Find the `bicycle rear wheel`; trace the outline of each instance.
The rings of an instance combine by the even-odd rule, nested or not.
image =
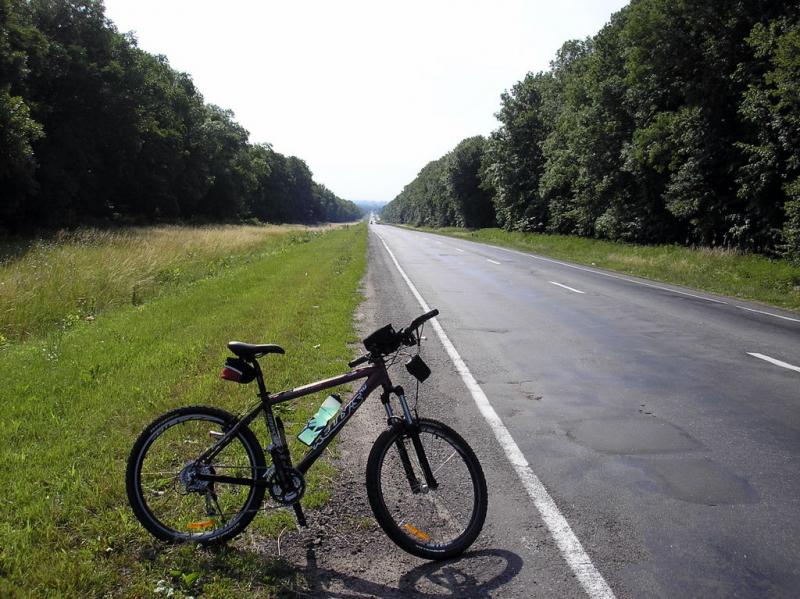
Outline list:
[[[428,419],[420,419],[418,423],[420,440],[438,487],[427,489],[419,457],[406,427],[398,426],[383,432],[375,442],[368,459],[366,484],[370,504],[377,521],[389,537],[405,551],[423,558],[437,560],[450,558],[460,554],[470,546],[480,533],[485,519],[488,500],[485,480],[479,461],[470,447],[457,433],[442,423]],[[402,455],[409,456],[405,464]]]
[[[255,436],[249,428],[243,426],[224,448],[208,463],[197,464],[196,459],[237,422],[234,416],[220,409],[201,406],[191,406],[172,411],[158,418],[145,429],[134,444],[127,465],[126,484],[129,501],[135,515],[145,528],[159,539],[172,542],[196,542],[207,544],[222,542],[241,532],[252,520],[264,497],[265,488],[260,486],[205,481],[196,479],[197,474],[228,476],[254,481],[266,471],[264,454]]]

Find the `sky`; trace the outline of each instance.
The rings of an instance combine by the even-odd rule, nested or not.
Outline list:
[[[150,53],[166,55],[173,68],[189,73],[206,101],[234,111],[237,121],[250,132],[251,143],[271,143],[276,151],[305,159],[315,179],[348,200],[390,201],[413,179],[425,164],[444,155],[466,136],[487,135],[500,126],[493,114],[500,108],[500,95],[529,73],[545,70],[564,41],[594,35],[626,1],[620,0],[440,0],[389,2],[374,0],[105,0],[106,13],[121,32],[134,32],[140,47]]]

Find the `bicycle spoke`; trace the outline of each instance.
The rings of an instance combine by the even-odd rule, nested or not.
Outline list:
[[[158,526],[188,538],[203,539],[224,530],[238,519],[235,515],[253,512],[245,507],[254,492],[261,498],[264,491],[257,491],[253,485],[238,485],[203,478],[226,475],[255,479],[258,471],[267,469],[260,466],[256,468],[246,446],[238,435],[231,438],[215,457],[207,462],[198,462],[196,458],[216,442],[209,438],[209,429],[217,429],[221,426],[202,413],[184,419],[159,431],[147,448],[139,474],[139,483],[147,511]]]

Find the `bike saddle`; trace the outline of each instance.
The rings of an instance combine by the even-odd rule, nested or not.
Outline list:
[[[285,352],[283,348],[274,344],[252,344],[235,341],[230,341],[227,346],[236,355],[247,360],[251,360],[271,353],[284,354]]]

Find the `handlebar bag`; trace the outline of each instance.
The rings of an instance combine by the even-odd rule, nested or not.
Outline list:
[[[368,352],[378,354],[387,354],[396,351],[400,346],[401,341],[399,336],[390,324],[376,330],[363,341],[364,345]]]

